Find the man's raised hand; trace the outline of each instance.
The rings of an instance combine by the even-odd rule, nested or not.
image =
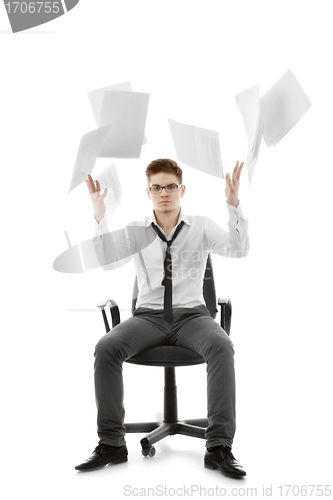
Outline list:
[[[98,180],[94,181],[90,174],[86,182],[87,186],[90,194],[94,209],[94,215],[97,222],[99,223],[101,219],[105,216],[106,209],[104,200],[107,194],[107,187],[101,195],[101,190],[100,185]]]
[[[239,165],[239,161],[237,161],[233,171],[232,178],[228,172],[225,177],[226,183],[225,195],[226,195],[228,203],[236,207],[238,206],[238,193],[240,182],[240,178],[244,162]]]

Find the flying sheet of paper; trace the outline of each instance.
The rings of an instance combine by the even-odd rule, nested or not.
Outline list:
[[[248,171],[249,185],[251,183],[256,162],[258,157],[263,131],[263,119],[261,109],[259,103],[259,84],[257,84],[236,95],[235,99],[243,119],[248,141],[247,166]]]
[[[267,146],[276,146],[278,143],[291,129],[310,108],[311,103],[304,91],[289,68],[280,79],[264,94],[260,98],[260,105],[262,110],[264,123],[263,137]]]
[[[73,172],[69,192],[87,179],[88,174],[91,174],[92,171],[99,153],[111,129],[111,126],[105,126],[92,131],[82,136],[77,155],[76,161]]]
[[[100,127],[101,125],[101,117],[103,101],[104,96],[104,92],[109,90],[118,91],[123,91],[132,92],[132,88],[131,84],[128,80],[127,82],[123,82],[105,87],[93,90],[88,92],[88,95],[97,126]],[[143,145],[147,143],[145,134],[143,140]]]
[[[69,192],[81,183],[86,180],[88,174],[91,174],[97,158],[140,158],[149,101],[149,94],[123,91],[116,91],[108,90],[103,93],[103,97],[99,120],[99,128],[96,129],[86,134],[82,137],[78,152],[70,186]]]
[[[110,158],[140,158],[148,109],[149,98],[149,94],[132,92],[108,90],[104,92],[102,107],[100,118],[100,127],[108,125],[112,127],[108,136],[98,156]]]
[[[105,198],[105,202],[108,214],[112,213],[120,203],[122,199],[122,192],[120,183],[115,164],[112,164],[103,171],[98,177],[101,189],[101,193],[106,188],[109,190]]]
[[[205,172],[220,178],[224,178],[223,173],[220,149],[218,132],[182,123],[169,119],[169,124],[178,160],[194,168]]]
[[[284,74],[266,93],[259,97],[259,83],[234,96],[242,116],[248,140],[248,149],[247,162],[249,181],[251,185],[255,165],[258,157],[262,135],[264,138],[265,142],[268,147],[277,145],[281,140],[310,108],[311,103],[293,74],[289,68]]]

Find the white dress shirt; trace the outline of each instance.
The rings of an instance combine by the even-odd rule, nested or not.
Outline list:
[[[177,224],[168,236],[160,229],[168,240],[172,239],[174,232],[182,219],[185,223],[171,246],[172,264],[173,307],[194,307],[205,303],[203,296],[203,281],[208,253],[229,257],[239,258],[247,255],[249,248],[248,223],[242,213],[240,203],[237,208],[227,203],[229,218],[227,231],[218,226],[214,221],[207,217],[185,215],[181,209]],[[164,276],[164,261],[167,244],[157,235],[151,225],[152,221],[157,224],[154,213],[143,221],[130,223],[121,231],[109,233],[105,216],[96,227],[96,235],[94,239],[94,244],[97,257],[103,268],[109,270],[124,264],[133,256],[138,282],[139,290],[136,307],[145,307],[155,309],[163,309],[164,297],[164,286],[161,284]]]

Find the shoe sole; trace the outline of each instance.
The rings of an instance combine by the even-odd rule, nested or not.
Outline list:
[[[241,479],[246,476],[246,473],[242,475],[234,474],[227,473],[220,470],[220,468],[210,463],[204,462],[204,467],[211,470],[219,470],[221,473],[222,474],[228,477],[236,479]]]

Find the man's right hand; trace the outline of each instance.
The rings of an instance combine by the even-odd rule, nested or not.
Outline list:
[[[106,187],[102,195],[100,192],[101,190],[100,185],[98,180],[94,181],[90,175],[88,175],[88,179],[86,182],[93,205],[94,209],[94,215],[98,224],[102,220],[105,214],[106,210],[105,204],[104,200],[107,194],[107,190]]]

